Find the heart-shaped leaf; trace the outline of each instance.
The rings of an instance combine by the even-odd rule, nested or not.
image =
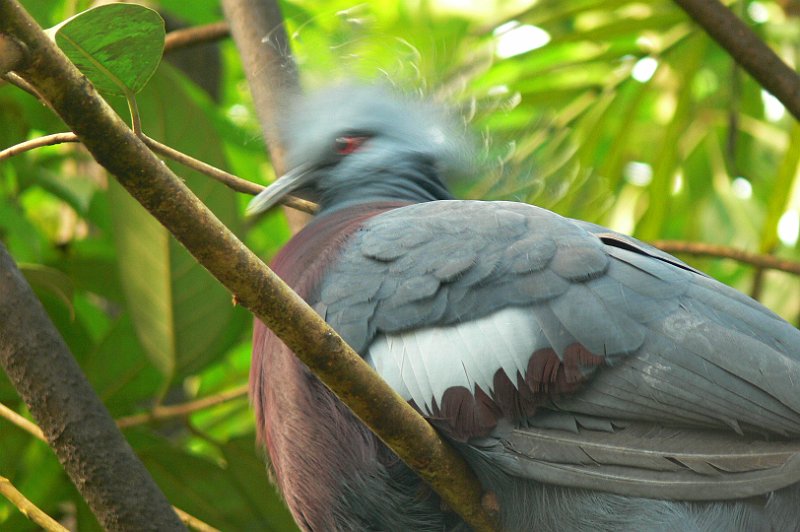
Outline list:
[[[64,53],[101,92],[112,95],[127,96],[136,93],[144,87],[156,70],[162,57],[165,35],[164,21],[158,13],[141,5],[116,3],[96,7],[83,12],[48,30],[49,34]]]

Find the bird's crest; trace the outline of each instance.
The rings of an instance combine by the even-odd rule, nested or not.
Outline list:
[[[287,163],[290,168],[309,162],[309,157],[318,157],[331,146],[331,139],[338,139],[343,132],[350,132],[356,137],[360,134],[388,136],[403,148],[430,156],[438,165],[441,172],[448,177],[469,171],[471,141],[461,120],[445,106],[383,85],[369,85],[347,82],[313,91],[306,95],[295,97],[291,102],[280,127],[287,146]]]

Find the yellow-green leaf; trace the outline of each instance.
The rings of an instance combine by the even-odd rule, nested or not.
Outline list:
[[[164,46],[165,32],[164,21],[158,13],[141,5],[116,3],[96,7],[82,12],[47,31],[65,54],[92,82],[102,93],[122,96],[136,93],[142,89],[153,75],[160,62]]]

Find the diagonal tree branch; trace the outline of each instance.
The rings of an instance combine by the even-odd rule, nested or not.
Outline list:
[[[29,47],[32,59],[16,72],[37,88],[98,161],[210,271],[240,302],[273,330],[361,419],[442,496],[443,500],[476,530],[492,530],[493,523],[481,506],[481,486],[461,457],[437,435],[434,429],[393,390],[300,298],[235,237],[147,147],[126,125],[97,93],[94,88],[47,38],[40,28],[16,1],[0,1],[0,32],[9,32]],[[13,379],[16,386],[26,387],[25,373],[16,372]]]
[[[746,70],[767,90],[783,103],[795,118],[800,120],[800,77],[797,72],[784,63],[758,36],[727,7],[717,0],[673,0],[686,12]]]
[[[112,530],[184,530],[182,523],[116,426],[115,422],[96,395],[36,297],[4,247],[0,247],[0,363],[38,423],[65,470],[105,528]]]

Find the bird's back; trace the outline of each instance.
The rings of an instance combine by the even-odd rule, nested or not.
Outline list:
[[[521,203],[454,201],[445,186],[444,171],[464,154],[452,127],[428,106],[377,91],[343,87],[306,102],[289,139],[291,171],[258,195],[250,207],[256,212],[268,208],[290,191],[306,192],[320,202],[320,215],[278,255],[273,267],[404,397],[461,450],[498,506],[504,529],[553,531],[638,530],[796,530],[800,519],[800,393],[800,332],[756,302],[644,243],[595,225],[565,218],[546,210]],[[278,482],[298,522],[307,529],[442,530],[459,527],[459,520],[311,374],[273,334],[256,324],[251,390],[261,434],[267,445]]]
[[[305,297],[385,379],[457,444],[488,488],[497,495],[509,528],[551,530],[784,530],[798,515],[795,487],[778,490],[799,478],[795,444],[765,440],[795,439],[800,432],[800,396],[792,384],[800,379],[800,333],[757,303],[644,244],[596,226],[566,219],[542,209],[516,203],[445,201],[402,207],[355,220],[334,259],[306,290]],[[339,473],[336,489],[345,494],[341,514],[370,516],[370,526],[391,529],[397,512],[380,512],[390,492],[398,494],[391,477],[414,479],[380,443],[359,431],[361,444],[387,483],[363,483],[364,462]],[[428,496],[416,513],[435,528],[453,517],[439,510]],[[319,430],[324,421],[303,413],[316,426],[298,432]],[[334,426],[360,423],[353,418],[341,419]],[[693,499],[723,499],[718,502],[684,502]],[[702,448],[709,456],[686,456]]]

